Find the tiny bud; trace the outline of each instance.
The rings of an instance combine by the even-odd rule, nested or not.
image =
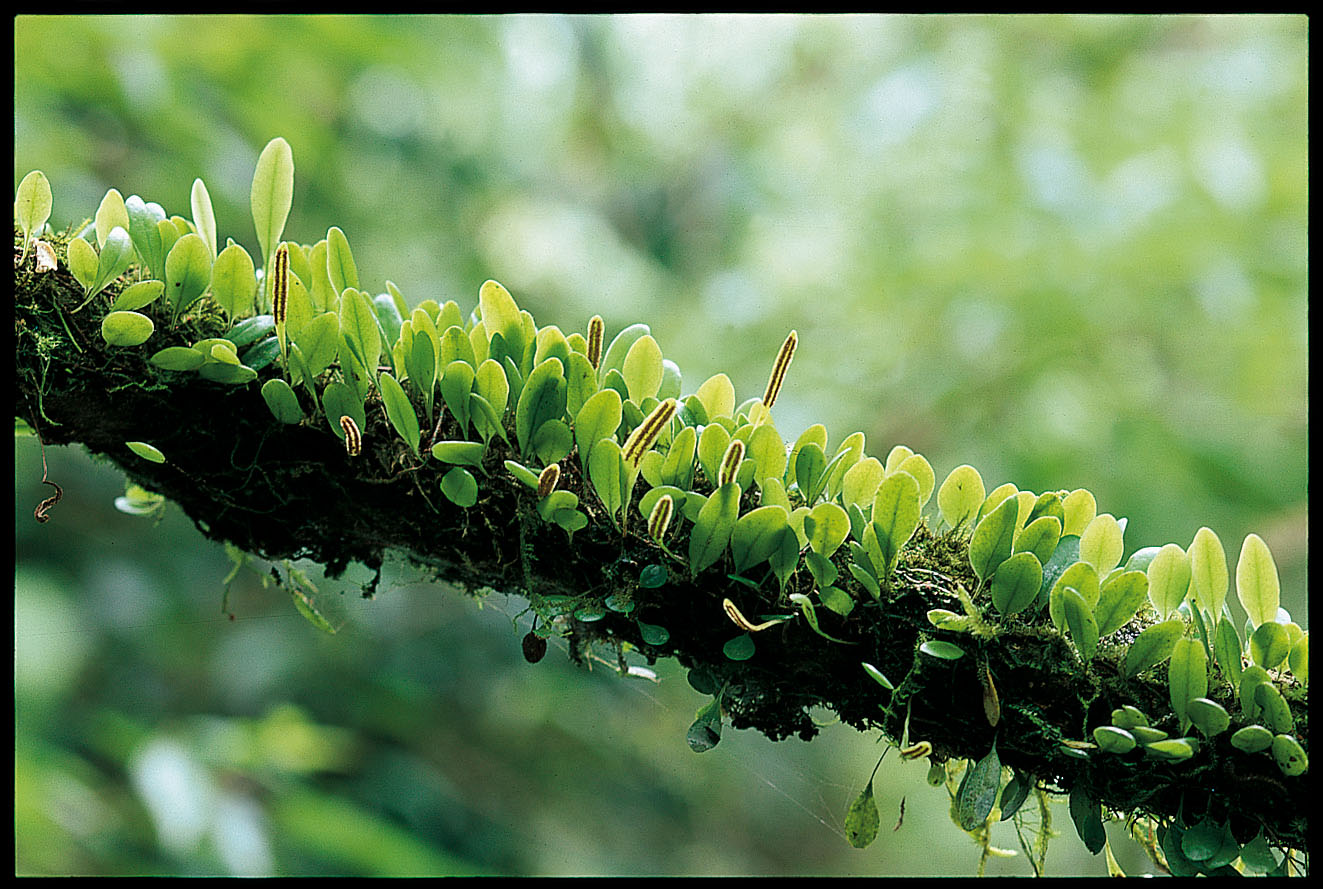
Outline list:
[[[659,498],[652,510],[648,520],[648,533],[656,541],[660,543],[667,531],[673,514],[674,501],[671,495],[667,494]]]
[[[355,421],[350,416],[341,416],[339,422],[344,434],[344,439],[346,450],[349,456],[354,457],[360,455],[362,440],[360,431]]]
[[[545,498],[556,489],[560,475],[560,468],[558,464],[552,463],[545,467],[540,474],[538,478],[537,494],[539,498]]]
[[[600,315],[596,315],[589,321],[587,341],[587,357],[591,366],[595,370],[599,369],[604,331],[604,322]]]
[[[745,453],[745,443],[739,439],[734,439],[730,443],[723,457],[718,474],[718,484],[723,485],[734,482]]]

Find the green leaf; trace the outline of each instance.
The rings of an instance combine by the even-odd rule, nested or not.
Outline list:
[[[1017,770],[1002,792],[1000,821],[1009,820],[1020,808],[1034,787],[1035,782],[1032,776]]]
[[[379,379],[382,398],[388,419],[415,455],[419,454],[420,428],[418,417],[412,404],[400,383],[389,373],[383,372]]]
[[[1132,733],[1116,726],[1097,726],[1093,731],[1093,737],[1099,748],[1106,752],[1121,755],[1129,752],[1135,748],[1137,742]]]
[[[178,239],[170,249],[165,261],[166,296],[176,318],[205,292],[211,281],[212,265],[210,254],[201,238],[191,233]]]
[[[1291,649],[1290,640],[1285,627],[1281,624],[1271,621],[1260,624],[1251,635],[1249,641],[1249,649],[1252,662],[1270,670],[1277,668],[1287,657]]]
[[[1014,538],[1013,553],[1028,552],[1034,554],[1041,565],[1049,560],[1060,540],[1062,524],[1058,516],[1044,515],[1031,520],[1026,525]]]
[[[815,552],[829,559],[844,541],[850,530],[849,518],[844,509],[833,502],[825,502],[815,505],[805,523],[806,530],[811,519],[814,529],[808,534],[809,544]]]
[[[687,741],[691,749],[696,753],[706,752],[719,744],[722,724],[720,701],[720,693],[713,700],[698,711],[696,718],[687,731]]]
[[[846,470],[842,478],[841,491],[841,498],[847,506],[855,505],[861,508],[872,504],[885,473],[882,463],[876,457],[864,457]],[[780,453],[784,454],[784,445],[782,444]]]
[[[316,628],[331,635],[335,635],[337,631],[316,608],[309,596],[301,590],[291,585],[290,589],[291,595],[297,610],[306,619]]]
[[[920,508],[927,504],[932,494],[935,484],[935,473],[926,458],[919,454],[914,454],[901,462],[896,471],[908,473],[916,479],[919,487],[919,500]]]
[[[1201,609],[1210,614],[1216,615],[1221,613],[1221,606],[1226,597],[1229,581],[1225,552],[1216,533],[1203,526],[1196,534],[1188,552],[1191,564],[1192,587],[1195,601]],[[1264,619],[1271,619],[1275,614],[1275,609]]]
[[[111,346],[128,347],[140,345],[150,338],[154,330],[154,324],[150,318],[140,313],[128,311],[113,311],[104,317],[101,327],[102,338]]]
[[[885,689],[889,691],[894,690],[894,686],[877,668],[870,664],[865,662],[861,662],[861,666],[870,677]]]
[[[525,382],[517,403],[515,414],[516,436],[520,452],[526,455],[531,452],[533,433],[540,429],[543,423],[563,417],[566,406],[566,386],[561,362],[557,359],[548,359],[532,370]]]
[[[372,379],[376,380],[382,347],[382,335],[377,317],[371,303],[365,294],[351,286],[342,291],[339,316],[341,332],[355,352],[355,356]],[[466,406],[468,392],[463,395]]]
[[[231,244],[221,251],[211,269],[211,284],[212,296],[231,319],[242,317],[253,310],[257,287],[254,263],[245,249],[237,244]]]
[[[988,754],[968,768],[957,792],[956,801],[960,827],[967,831],[977,830],[987,820],[994,806],[1000,789],[1001,763],[994,743]]]
[[[685,426],[673,438],[661,466],[660,475],[662,483],[683,488],[692,486],[694,474],[694,461],[696,453],[697,435],[693,427]]]
[[[1207,662],[1203,646],[1198,640],[1190,637],[1182,637],[1175,642],[1169,667],[1169,688],[1172,707],[1179,720],[1182,733],[1190,725],[1187,709],[1188,703],[1195,698],[1205,697],[1208,690]]]
[[[1289,777],[1296,777],[1305,773],[1308,769],[1308,760],[1307,753],[1296,739],[1288,734],[1281,733],[1276,735],[1273,739],[1271,750],[1274,760],[1283,774]]]
[[[800,606],[802,612],[811,629],[819,635],[831,641],[841,644],[856,644],[845,640],[839,639],[828,634],[822,630],[817,619],[815,607],[807,595],[799,593],[794,593],[789,596],[790,601]]]
[[[25,260],[28,243],[34,233],[38,233],[50,218],[53,205],[53,197],[48,179],[41,170],[33,170],[24,177],[16,191],[15,216],[24,235],[23,257]]]
[[[660,387],[663,375],[662,360],[662,352],[655,339],[649,335],[644,335],[635,341],[630,348],[622,364],[621,371],[627,385],[630,399],[640,404],[646,398],[655,397]]]
[[[97,281],[97,274],[100,260],[95,250],[85,239],[75,237],[69,242],[67,250],[67,261],[71,273],[87,295],[90,296],[97,292],[92,289]]]
[[[664,645],[669,639],[669,631],[663,627],[658,625],[649,624],[642,621],[635,621],[640,631],[640,637],[643,642],[648,645],[657,646]]]
[[[533,434],[531,442],[532,452],[543,465],[558,463],[573,450],[573,436],[567,424],[561,419],[552,419],[541,424]]]
[[[286,424],[297,424],[303,419],[304,415],[293,390],[283,379],[273,379],[266,382],[261,389],[261,394],[273,415],[279,421]]]
[[[207,247],[211,258],[215,259],[217,255],[217,230],[212,203],[205,185],[198,177],[194,182],[191,191],[190,200],[193,222],[197,233]],[[127,230],[129,224],[128,213],[125,211],[123,224]]]
[[[1146,574],[1140,571],[1125,571],[1111,575],[1102,586],[1097,604],[1093,609],[1100,637],[1111,635],[1130,621],[1144,602],[1148,592],[1148,580]]]
[[[598,379],[604,382],[608,373],[612,370],[621,371],[625,359],[629,351],[637,340],[651,332],[648,324],[636,323],[623,329],[615,336],[602,354],[598,368]]]
[[[766,505],[752,510],[739,518],[731,532],[730,545],[736,573],[743,573],[746,569],[770,558],[780,545],[780,533],[783,528],[788,528],[788,514],[783,507],[776,505]]]
[[[484,327],[489,337],[501,336],[508,354],[515,360],[516,368],[520,366],[526,345],[522,317],[519,309],[509,291],[494,280],[487,280],[480,288],[479,307]]]
[[[1245,753],[1256,753],[1267,749],[1272,745],[1273,733],[1261,725],[1250,725],[1240,729],[1233,734],[1230,740],[1232,746]]]
[[[108,233],[99,257],[96,277],[91,293],[99,292],[128,268],[134,257],[134,249],[127,230],[120,226],[116,226]]]
[[[1219,619],[1214,636],[1214,656],[1222,671],[1223,676],[1229,681],[1233,689],[1238,688],[1243,668],[1241,660],[1242,648],[1241,642],[1234,623],[1224,615]]]
[[[157,448],[149,443],[138,441],[126,441],[126,446],[137,455],[153,463],[160,464],[164,464],[166,461],[164,454]]]
[[[964,650],[954,644],[941,640],[928,640],[920,645],[920,651],[930,656],[945,660],[957,660],[965,654]]]
[[[198,369],[205,361],[204,356],[192,348],[175,346],[162,349],[155,353],[149,360],[152,364],[165,370],[178,371],[190,371]]]
[[[847,840],[855,848],[865,848],[874,841],[878,832],[880,817],[873,795],[873,781],[871,777],[865,788],[850,804],[844,822]]]
[[[751,635],[746,632],[730,639],[723,646],[723,655],[732,661],[744,661],[752,657],[756,651],[756,645]]]
[[[715,486],[718,478],[720,463],[730,443],[730,433],[719,423],[708,423],[699,435],[696,450],[698,460],[708,481]]]
[[[1062,610],[1065,624],[1069,630],[1070,636],[1082,659],[1086,664],[1091,660],[1095,652],[1099,635],[1098,626],[1088,604],[1076,589],[1067,586],[1061,589]]]
[[[486,449],[482,443],[465,441],[438,441],[432,445],[431,450],[433,457],[446,463],[470,465],[476,467],[480,466]]]
[[[895,567],[898,554],[917,529],[920,519],[919,483],[906,472],[897,472],[884,478],[874,498],[871,521],[884,557],[883,565],[878,566],[884,576],[889,576]]]
[[[717,488],[700,510],[691,533],[689,545],[689,559],[691,571],[696,574],[716,562],[725,550],[737,521],[741,488],[736,482],[730,482]]]
[[[346,236],[340,228],[332,226],[327,233],[327,254],[326,258],[328,278],[335,292],[342,293],[347,288],[357,289],[359,285],[357,269]]]
[[[143,308],[157,299],[164,291],[164,282],[156,280],[146,280],[126,287],[111,305],[111,311],[133,311]]]
[[[1036,600],[1042,581],[1042,565],[1032,552],[1020,552],[1012,555],[999,565],[994,572],[991,585],[991,596],[994,604],[1002,614],[1014,614],[1030,606]]]
[[[131,195],[125,203],[130,222],[129,233],[138,254],[154,278],[164,278],[164,250],[158,224],[165,219],[165,212],[158,204],[145,202],[137,195]]]
[[[250,201],[256,232],[264,263],[264,268],[270,268],[270,259],[281,238],[292,202],[294,169],[292,150],[283,138],[277,137],[269,142],[261,153],[257,162],[250,192]]]
[[[1081,535],[1080,544],[1080,559],[1094,566],[1099,576],[1104,576],[1119,563],[1124,550],[1123,535],[1121,527],[1116,518],[1109,514],[1096,515]]]
[[[1279,606],[1280,582],[1274,560],[1266,544],[1258,535],[1251,533],[1244,540],[1236,569],[1236,584],[1238,597],[1252,623],[1256,626],[1275,621]],[[1224,559],[1222,563],[1222,583],[1225,596],[1226,573]],[[1220,606],[1214,613],[1220,612]]]
[[[1294,731],[1295,727],[1294,718],[1289,705],[1280,691],[1268,680],[1256,684],[1253,691],[1254,702],[1260,710],[1263,722],[1275,733],[1285,733]]]
[[[815,441],[803,442],[793,454],[793,459],[796,482],[806,504],[811,506],[816,500],[816,496],[825,482],[827,462],[823,448]],[[915,497],[917,501],[917,481]]]
[[[769,563],[783,591],[789,578],[798,566],[800,550],[798,538],[793,529],[787,525],[777,533],[778,541],[769,559]]]
[[[1080,561],[1067,567],[1054,584],[1049,599],[1049,614],[1054,626],[1060,629],[1066,626],[1064,617],[1062,591],[1068,587],[1076,590],[1090,611],[1097,605],[1100,597],[1100,587],[1097,574],[1091,563]]]
[[[1084,784],[1080,782],[1069,794],[1069,811],[1077,832],[1088,850],[1095,855],[1101,852],[1106,842],[1106,834],[1104,830],[1100,805]]]
[[[339,380],[327,385],[322,394],[322,405],[328,424],[337,437],[343,440],[344,434],[339,422],[339,417],[348,416],[354,420],[360,430],[364,430],[366,425],[364,406],[362,401],[350,386]]]
[[[575,420],[575,433],[581,461],[586,467],[588,459],[597,443],[608,438],[614,441],[615,433],[621,422],[622,416],[622,400],[618,392],[613,389],[602,389],[589,398],[581,408]]]
[[[1148,596],[1159,617],[1165,619],[1176,612],[1188,593],[1191,580],[1191,563],[1189,557],[1182,548],[1175,544],[1167,544],[1161,548],[1148,565],[1146,573],[1149,581]]]
[[[784,476],[787,460],[785,444],[780,435],[770,423],[765,423],[753,429],[747,442],[746,459],[754,460],[755,468],[753,480],[761,490],[765,479],[770,478],[780,479]]]
[[[489,403],[498,419],[503,416],[508,403],[509,391],[509,383],[503,367],[495,360],[487,359],[478,365],[474,383],[474,393],[481,396]]]
[[[465,361],[454,361],[445,367],[440,383],[440,390],[445,404],[457,420],[463,434],[467,434],[469,423],[469,407],[473,384],[476,376],[473,367]]]
[[[616,522],[616,517],[625,501],[625,481],[626,469],[620,447],[614,438],[604,438],[594,444],[590,453],[588,463],[588,474],[593,487],[612,520]]]
[[[130,221],[123,198],[118,190],[111,188],[102,199],[95,216],[95,228],[98,247],[104,248],[105,243],[112,230],[116,227],[124,228],[126,235],[130,226]]]
[[[478,492],[477,482],[469,471],[461,467],[454,467],[442,479],[440,485],[442,493],[456,505],[466,509],[476,504]]]
[[[1205,697],[1197,697],[1187,702],[1187,715],[1198,730],[1207,737],[1212,737],[1227,730],[1230,724],[1230,717],[1225,708],[1215,701]]]
[[[337,359],[339,351],[340,334],[338,317],[335,313],[327,312],[316,316],[306,323],[293,340],[301,352],[310,374],[314,376],[319,375]]]
[[[971,566],[981,581],[990,578],[1001,563],[1010,557],[1015,533],[1018,503],[1015,497],[1008,497],[977,523],[970,541],[969,558]]]
[[[1306,632],[1302,637],[1293,644],[1288,656],[1288,664],[1291,672],[1301,683],[1308,684],[1308,651],[1309,637]]]
[[[1136,676],[1145,669],[1160,663],[1170,656],[1176,643],[1184,634],[1186,626],[1185,622],[1177,617],[1151,626],[1142,631],[1131,644],[1126,654],[1125,671],[1126,676]]]
[[[429,334],[420,332],[414,335],[411,346],[405,356],[405,368],[410,382],[424,398],[425,410],[430,422],[432,413],[437,372],[436,345]],[[501,375],[504,381],[504,370]]]

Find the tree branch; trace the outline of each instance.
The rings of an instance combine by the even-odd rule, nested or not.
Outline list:
[[[379,395],[369,396],[361,454],[351,458],[304,390],[297,393],[307,420],[294,426],[276,422],[258,390],[262,380],[279,374],[274,365],[254,384],[230,386],[156,368],[146,360],[155,350],[223,333],[220,316],[203,302],[174,329],[160,312],[150,347],[112,348],[100,336],[100,322],[118,284],[77,312],[84,295],[63,264],[65,248],[57,242],[60,269],[37,273],[31,257],[15,274],[16,412],[49,444],[80,444],[118,464],[132,481],[177,503],[205,535],[270,559],[310,558],[337,575],[352,561],[378,567],[390,551],[403,554],[433,576],[479,595],[488,588],[526,596],[541,619],[569,635],[577,658],[594,648],[637,650],[650,660],[671,656],[690,669],[696,687],[722,691],[721,704],[733,727],[755,729],[774,739],[816,734],[809,708],[825,707],[859,730],[880,729],[895,740],[928,741],[935,760],[983,757],[995,741],[1001,762],[1063,793],[1083,787],[1106,808],[1169,820],[1182,811],[1227,819],[1241,843],[1259,831],[1281,846],[1306,849],[1305,780],[1284,777],[1269,756],[1239,753],[1222,734],[1205,742],[1192,760],[1170,764],[1140,754],[1074,753],[1063,741],[1087,741],[1115,707],[1134,704],[1175,735],[1164,665],[1129,679],[1120,668],[1127,644],[1144,624],[1139,618],[1107,640],[1087,666],[1043,617],[998,616],[987,634],[936,630],[926,616],[931,608],[962,611],[958,589],[975,590],[966,536],[933,533],[924,523],[903,551],[891,586],[877,600],[853,581],[843,549],[835,558],[841,585],[857,603],[847,618],[817,607],[818,633],[787,595],[813,592],[814,582],[802,565],[782,592],[773,578],[752,585],[731,578],[727,556],[696,576],[649,538],[635,500],[622,533],[608,519],[574,452],[561,462],[560,488],[576,494],[589,524],[572,535],[536,515],[536,495],[502,465],[517,456],[496,437],[481,464],[478,503],[464,510],[440,494],[443,463],[414,457],[388,422]],[[754,656],[732,661],[722,647],[741,632],[723,608],[725,599],[755,623],[776,615],[794,615],[754,634]],[[933,638],[956,643],[966,654],[952,662],[920,653],[919,645]],[[987,714],[981,664],[995,682],[1001,713],[995,729]],[[1308,716],[1302,691],[1289,696],[1301,745],[1308,745]],[[160,465],[127,449],[126,441],[149,441],[167,457]],[[1212,696],[1234,713],[1240,709],[1215,673]],[[665,584],[640,583],[645,567],[666,566]],[[668,631],[666,642],[645,641],[639,622]],[[867,662],[896,684],[889,693],[860,665]],[[463,438],[447,413],[437,439]],[[991,624],[991,606],[984,594],[974,598]]]

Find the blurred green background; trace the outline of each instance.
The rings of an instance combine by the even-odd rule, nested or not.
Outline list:
[[[221,234],[257,248],[247,201],[255,157],[269,138],[283,134],[295,151],[295,203],[285,236],[313,243],[333,224],[347,233],[366,287],[473,306],[482,280],[498,278],[541,323],[579,331],[599,312],[611,332],[643,319],[693,387],[718,370],[730,373],[741,399],[759,394],[785,332],[797,328],[801,343],[776,411],[783,434],[825,421],[834,444],[858,428],[879,457],[901,442],[928,456],[940,478],[962,462],[1026,490],[1090,487],[1103,510],[1129,519],[1126,547],[1190,541],[1201,524],[1217,530],[1233,563],[1245,533],[1258,531],[1277,557],[1285,606],[1307,627],[1307,19],[1299,17],[630,16],[580,17],[16,17],[15,22],[15,180],[40,167],[54,185],[56,227],[89,218],[109,186],[186,216],[193,177],[208,183]],[[840,820],[881,752],[875,740],[836,724],[810,745],[727,730],[718,749],[698,757],[683,738],[702,699],[671,664],[658,665],[659,683],[573,668],[556,650],[536,668],[519,657],[520,602],[495,595],[479,606],[392,564],[374,602],[357,595],[364,572],[327,582],[305,564],[339,636],[319,635],[256,570],[242,570],[230,585],[231,622],[220,611],[229,559],[172,508],[159,523],[115,511],[123,477],[78,449],[47,449],[52,476],[67,493],[46,526],[29,514],[47,492],[35,439],[16,440],[15,870],[27,874],[736,874],[972,874],[978,850],[947,818],[946,794],[923,783],[924,767],[888,759],[876,780],[883,834],[864,852],[846,845]],[[1102,874],[1059,806],[1051,872]],[[1122,866],[1144,871],[1142,853],[1112,832]],[[1024,857],[993,861],[990,873],[1029,874]],[[993,842],[1015,848],[1014,832],[1001,824]],[[904,796],[905,826],[891,831]]]

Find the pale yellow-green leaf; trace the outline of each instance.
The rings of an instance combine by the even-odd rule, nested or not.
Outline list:
[[[1218,536],[1209,528],[1201,526],[1188,550],[1191,566],[1192,587],[1196,604],[1207,613],[1219,615],[1229,587],[1229,575],[1225,552]],[[1265,619],[1272,619],[1275,614],[1275,610]]]
[[[983,481],[978,471],[972,466],[966,464],[957,467],[951,471],[938,490],[938,509],[943,520],[950,526],[954,528],[972,520],[986,496]]]
[[[1190,586],[1191,570],[1189,557],[1182,548],[1175,544],[1165,544],[1153,558],[1146,571],[1149,581],[1149,598],[1160,619],[1165,619],[1175,612],[1187,594]]]
[[[876,457],[865,457],[846,470],[842,480],[841,493],[842,500],[848,505],[856,505],[862,508],[872,503],[884,475],[884,466]]]
[[[630,399],[639,404],[646,398],[655,397],[659,389],[663,374],[661,349],[652,335],[645,335],[637,340],[631,347],[625,358],[622,368],[622,373],[627,385]]]
[[[1080,536],[1097,515],[1097,505],[1093,494],[1086,489],[1081,488],[1068,493],[1061,502],[1065,513],[1065,521],[1062,535],[1071,535]]]
[[[709,419],[733,416],[735,408],[735,394],[732,382],[726,374],[718,373],[701,384],[695,393],[706,411]]]
[[[1280,583],[1274,560],[1265,542],[1256,534],[1251,533],[1244,539],[1236,570],[1237,595],[1251,621],[1256,627],[1266,622],[1275,621],[1279,605]]]
[[[117,226],[123,228],[126,233],[130,230],[130,218],[123,198],[118,190],[110,188],[102,200],[95,215],[95,228],[98,247],[103,247],[111,231]]]
[[[214,260],[217,255],[217,229],[211,199],[203,181],[199,178],[194,181],[191,192],[191,202],[192,220],[197,233],[203,240]],[[126,210],[124,226],[128,230],[128,218]]]
[[[1124,550],[1122,530],[1116,518],[1109,514],[1104,513],[1096,516],[1085,529],[1080,539],[1080,559],[1094,566],[1100,577],[1104,576],[1119,564]]]
[[[1192,637],[1183,637],[1175,642],[1169,667],[1169,685],[1172,708],[1179,720],[1182,733],[1189,727],[1190,719],[1187,710],[1188,703],[1193,699],[1205,697],[1208,689],[1207,660],[1202,643]]]
[[[265,267],[269,267],[269,260],[280,240],[292,204],[294,168],[292,150],[284,138],[276,137],[269,142],[259,156],[250,192],[250,202],[257,235]]]

